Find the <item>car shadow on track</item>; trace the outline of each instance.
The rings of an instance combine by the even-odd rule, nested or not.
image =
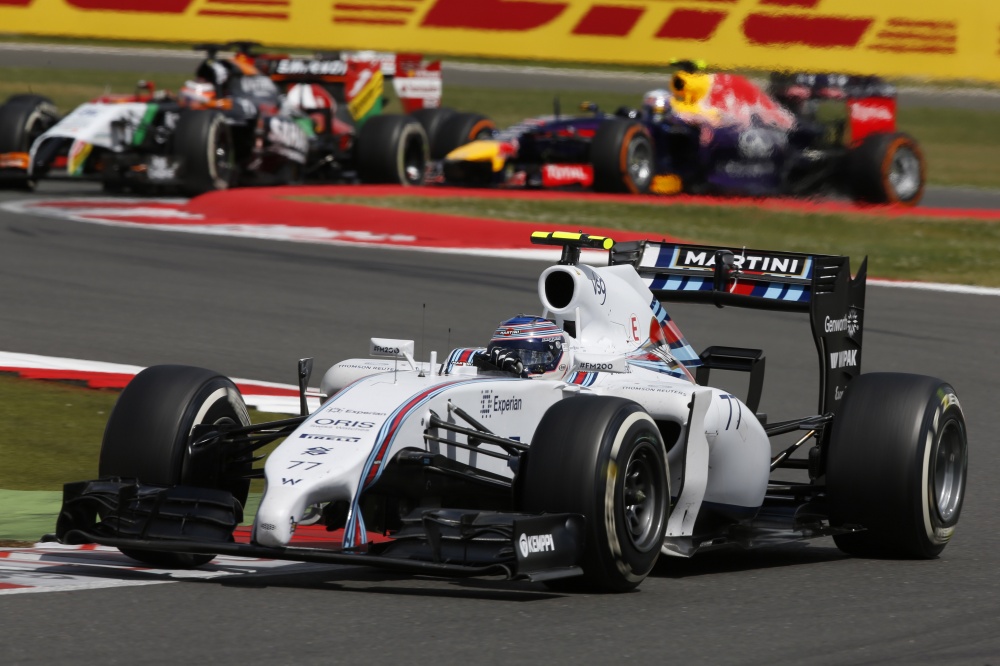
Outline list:
[[[548,590],[538,584],[522,581],[511,581],[500,578],[450,579],[408,575],[383,571],[376,568],[324,566],[313,565],[306,569],[295,571],[263,571],[213,579],[193,579],[185,582],[217,584],[229,587],[256,588],[274,587],[340,591],[389,595],[452,598],[470,598],[494,601],[524,602],[551,599],[562,595]]]
[[[297,571],[261,571],[206,580],[184,581],[248,588],[276,587],[355,592],[388,595],[464,598],[514,602],[541,601],[563,597],[568,594],[546,589],[543,585],[524,581],[511,581],[498,578],[448,579],[399,574],[372,568],[312,565]],[[707,575],[816,564],[844,560],[848,557],[834,547],[796,543],[753,550],[725,550],[706,553],[690,559],[662,557],[649,576],[654,579],[679,579]],[[574,597],[580,593],[567,593]]]
[[[692,558],[685,558],[661,556],[649,577],[681,579],[698,576],[815,564],[838,561],[850,558],[832,545],[818,545],[800,542],[749,550],[735,549],[719,550],[700,554]]]

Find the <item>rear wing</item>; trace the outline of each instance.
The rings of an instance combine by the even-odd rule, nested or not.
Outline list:
[[[610,264],[631,264],[656,298],[662,302],[690,302],[768,310],[808,312],[820,363],[820,414],[836,412],[847,383],[860,374],[867,257],[855,276],[851,278],[849,257],[841,256],[753,250],[749,249],[731,250],[725,247],[646,241],[615,243],[610,252]]]
[[[440,105],[443,89],[440,61],[425,62],[420,54],[399,54],[368,51],[320,53],[310,57],[304,57],[279,54],[261,54],[254,57],[254,65],[267,75],[285,91],[297,84],[314,84],[322,86],[340,102],[351,103],[360,97],[371,96],[381,109],[384,80],[389,80],[407,113],[423,108],[435,108]],[[365,93],[373,81],[376,87],[374,95]],[[353,108],[355,119],[360,117]]]
[[[856,145],[869,135],[877,133],[891,133],[896,131],[897,91],[894,85],[877,76],[863,76],[843,74],[817,74],[776,72],[771,75],[768,91],[779,103],[800,115],[815,115],[814,104],[825,100],[842,100],[846,105],[850,134],[850,143]]]

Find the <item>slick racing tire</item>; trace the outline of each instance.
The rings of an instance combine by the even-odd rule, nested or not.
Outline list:
[[[161,486],[185,485],[227,490],[244,506],[248,497],[250,461],[219,461],[218,469],[197,469],[190,463],[189,442],[196,425],[249,425],[249,417],[241,394],[231,380],[211,370],[189,366],[161,365],[147,368],[135,376],[121,393],[108,420],[100,453],[99,474],[101,478],[111,477],[132,478],[146,484]],[[213,559],[212,555],[161,552],[120,549],[127,556],[151,565],[184,568],[197,567]]]
[[[621,192],[637,194],[648,192],[654,175],[654,153],[653,144],[648,132],[641,124],[629,119],[615,118],[604,121],[598,128],[591,143],[591,161],[594,172],[594,190],[601,192]]]
[[[862,374],[848,384],[841,408],[835,419],[827,459],[827,493],[831,526],[860,526],[865,530],[834,536],[835,543],[845,553],[861,556],[924,559],[936,557],[944,549],[957,526],[964,498],[967,472],[967,432],[963,412],[953,388],[939,379],[918,375],[890,373]]]
[[[224,115],[215,110],[187,110],[181,113],[173,137],[173,153],[180,160],[179,175],[182,190],[185,194],[193,196],[207,192],[227,189],[235,184],[236,178],[235,151],[232,133]]]
[[[424,108],[412,112],[410,116],[419,122],[427,135],[430,152],[430,159],[435,160],[442,159],[448,152],[440,152],[438,136],[441,129],[448,120],[456,114],[456,110],[446,107]]]
[[[859,146],[852,150],[849,160],[849,180],[854,197],[860,201],[878,204],[894,204],[916,207],[924,193],[926,177],[926,167],[923,154],[917,142],[905,133],[877,133],[865,137]]]
[[[461,146],[476,140],[491,139],[496,129],[495,123],[487,117],[478,113],[458,112],[448,116],[431,140],[431,155],[433,159],[443,159],[448,153]]]
[[[35,140],[58,121],[58,114],[54,103],[46,97],[27,94],[21,94],[10,97],[0,108],[0,153],[28,153]],[[36,181],[28,177],[26,172],[24,179],[6,180],[6,185],[31,191],[35,187]]]
[[[427,136],[421,124],[410,116],[387,114],[372,117],[364,123],[359,132],[356,149],[358,173],[360,180],[365,183],[389,183],[405,185],[422,185],[430,155]]]
[[[559,401],[545,413],[532,439],[518,487],[520,509],[529,513],[576,513],[585,516],[586,524],[582,579],[563,579],[552,582],[556,589],[592,589],[598,591],[625,592],[638,586],[653,567],[660,553],[669,511],[669,478],[664,443],[655,422],[637,403],[625,399],[600,396],[578,396]]]

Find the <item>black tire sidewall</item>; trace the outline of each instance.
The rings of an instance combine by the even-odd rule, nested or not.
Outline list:
[[[367,183],[389,183],[405,185],[413,185],[422,183],[426,165],[429,159],[429,149],[426,133],[418,121],[409,116],[386,114],[369,118],[360,129],[357,144],[357,157],[358,175],[361,181]],[[417,181],[411,181],[406,175],[407,155],[414,155],[413,151],[419,151],[417,159],[420,174]]]
[[[888,557],[929,558],[937,556],[948,543],[960,516],[964,496],[968,453],[965,420],[954,389],[940,380],[930,377],[897,373],[871,373],[856,378],[848,386],[841,409],[834,424],[827,461],[827,491],[832,525],[856,524],[865,527],[864,531],[835,537],[836,544],[850,554]],[[962,444],[962,484],[958,504],[951,519],[945,523],[939,516],[934,488],[934,467],[945,426],[959,427]]]
[[[580,396],[563,400],[548,411],[540,423],[529,450],[524,478],[518,484],[520,507],[528,512],[581,513],[587,520],[585,552],[582,564],[587,582],[600,590],[626,591],[638,585],[653,567],[659,555],[667,518],[669,499],[669,479],[663,442],[654,421],[638,404],[624,399],[595,396]],[[659,467],[659,489],[663,493],[662,504],[654,520],[657,537],[637,548],[628,534],[622,499],[626,466],[631,456],[648,443],[653,446]]]
[[[18,152],[23,153],[29,152],[35,138],[51,128],[59,120],[55,113],[55,105],[48,98],[36,95],[23,94],[13,96],[0,106],[0,153]],[[8,180],[7,185],[29,191],[34,189],[37,182],[26,174],[23,179]],[[40,123],[39,131],[32,132],[32,127]]]
[[[431,146],[431,154],[441,156],[434,159],[442,159],[449,153],[459,147],[475,140],[485,132],[491,132],[496,129],[495,123],[490,119],[482,114],[465,112],[458,112],[447,118],[438,131],[434,141]]]
[[[99,476],[133,478],[145,483],[163,486],[184,485],[196,475],[188,466],[188,442],[192,430],[196,424],[230,421],[247,425],[249,420],[245,405],[236,386],[229,379],[210,370],[186,366],[154,366],[138,373],[121,394],[109,418],[103,439],[99,465]],[[240,503],[245,505],[249,483],[240,482],[226,487]]]
[[[410,116],[418,121],[424,129],[428,139],[430,160],[441,160],[449,151],[441,152],[444,145],[439,138],[441,128],[445,126],[446,122],[456,114],[455,110],[448,107],[440,107],[436,108],[423,108],[412,112]]]
[[[646,193],[652,181],[655,160],[652,142],[647,130],[641,124],[629,119],[611,118],[600,124],[592,140],[590,152],[590,157],[594,172],[594,189],[599,192],[636,193]],[[649,181],[645,183],[636,183],[631,177],[626,160],[630,145],[634,142],[645,142],[648,148],[651,160],[651,173]]]
[[[173,136],[173,152],[181,161],[181,172],[180,179],[185,193],[195,195],[211,191],[227,189],[235,184],[235,154],[232,131],[221,112],[209,110],[188,110],[182,112]],[[214,148],[218,141],[225,141],[230,157],[230,174],[220,174],[215,163]]]
[[[183,485],[192,475],[192,470],[186,468],[189,435],[196,424],[230,420],[248,424],[249,418],[241,395],[231,380],[211,370],[188,366],[151,366],[138,373],[122,392],[110,415],[102,443],[99,466],[99,476],[136,479],[143,483],[166,486]],[[120,548],[122,554],[151,566],[173,568],[195,568],[215,559],[213,555]],[[242,506],[246,506],[250,480],[240,478],[224,484]]]
[[[864,138],[859,145],[852,150],[849,157],[849,178],[852,195],[860,201],[877,204],[889,204],[916,205],[922,198],[926,182],[926,162],[919,144],[910,135],[903,133],[875,133]],[[889,173],[895,153],[903,147],[911,151],[919,162],[920,170],[920,184],[917,192],[912,196],[902,200],[893,189],[889,180]]]

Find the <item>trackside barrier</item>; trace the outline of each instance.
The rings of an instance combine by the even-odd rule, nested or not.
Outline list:
[[[995,0],[914,1],[910,0],[547,0],[217,0],[0,0],[0,31],[36,35],[198,42],[242,39],[295,47],[331,49],[338,48],[429,52],[450,55],[661,65],[672,57],[705,58],[713,67],[815,70],[1000,81],[1000,3]]]

